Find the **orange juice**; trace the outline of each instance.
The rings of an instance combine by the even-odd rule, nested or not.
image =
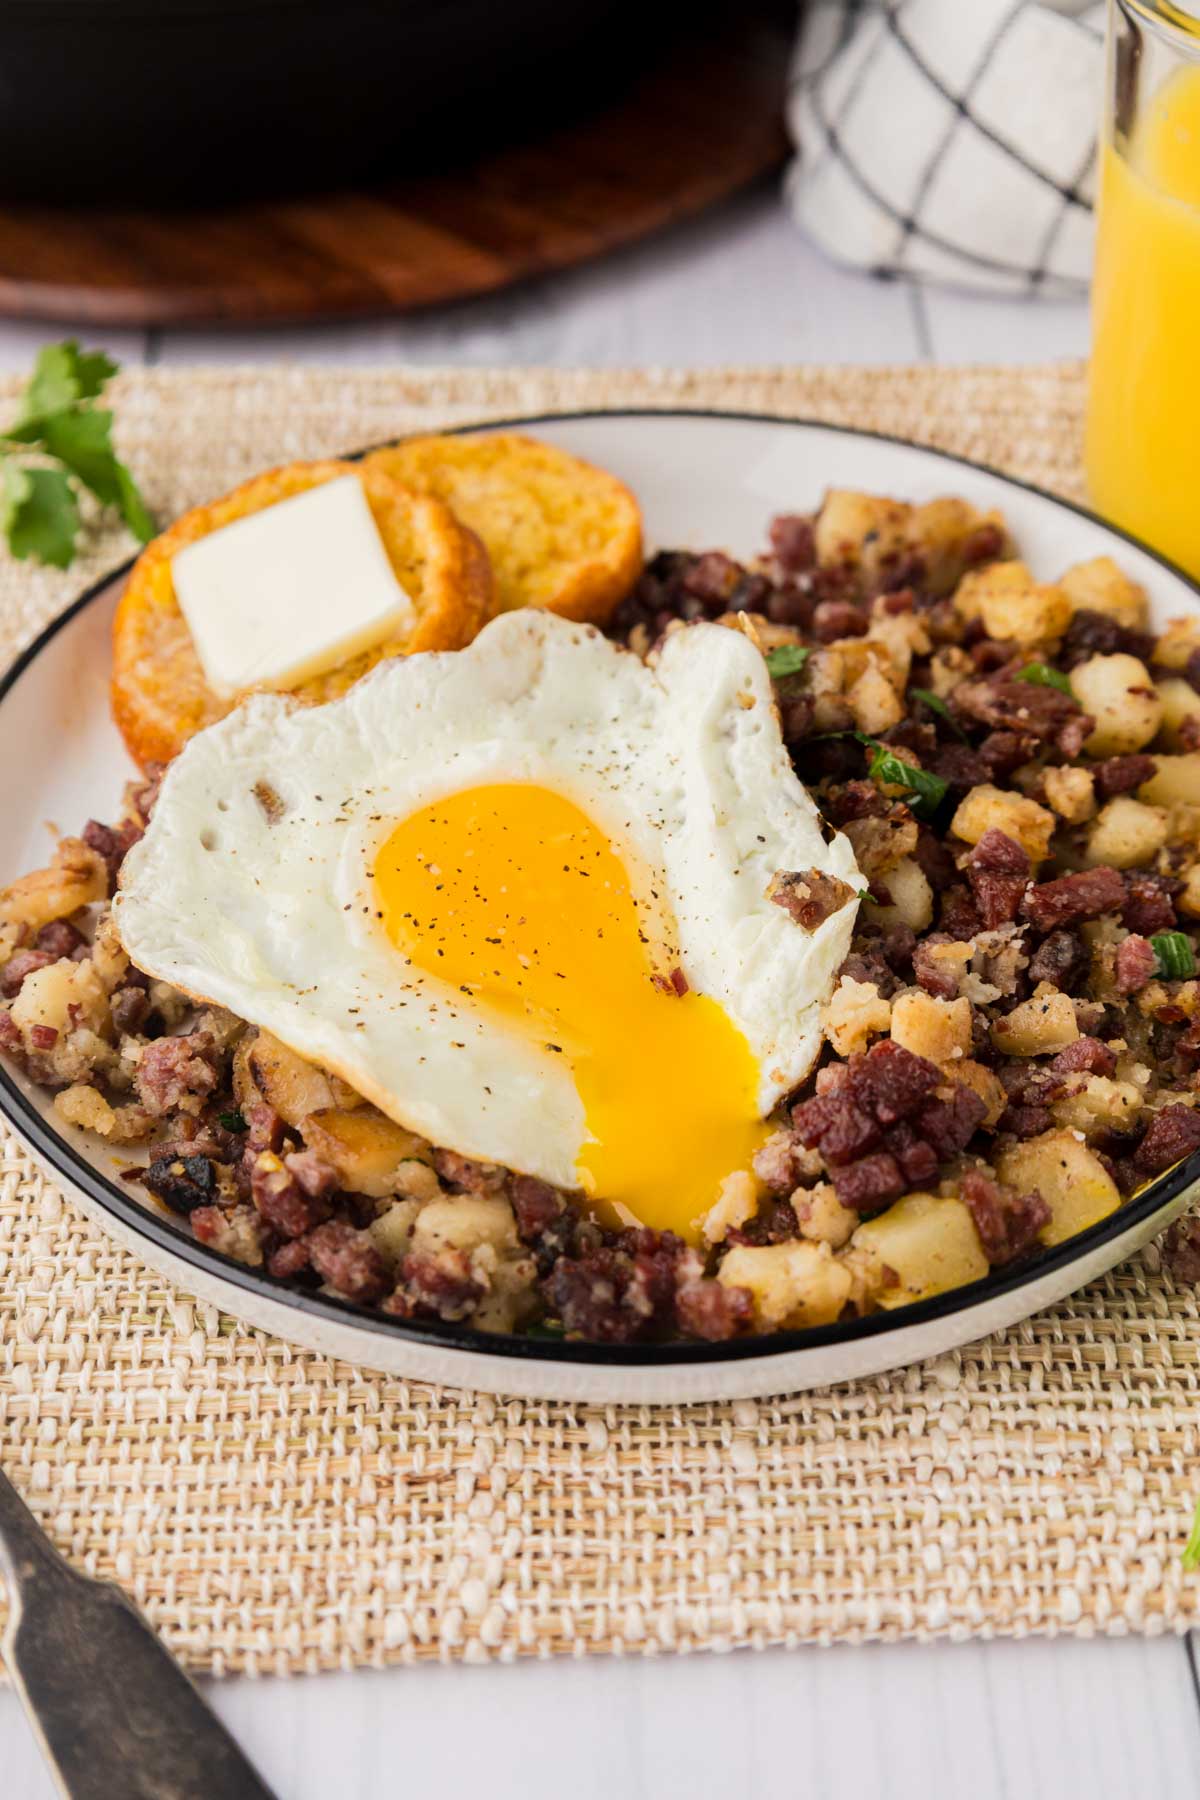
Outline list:
[[[1145,105],[1127,144],[1103,147],[1097,258],[1093,290],[1093,337],[1085,460],[1091,497],[1098,510],[1200,577],[1200,66],[1184,66],[1165,80]]]

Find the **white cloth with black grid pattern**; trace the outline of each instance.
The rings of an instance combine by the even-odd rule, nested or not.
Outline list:
[[[786,179],[789,204],[799,224],[832,258],[879,274],[900,275],[1005,295],[1075,296],[1089,281],[1092,250],[1092,200],[1103,75],[1103,6],[1092,0],[808,0],[789,91],[789,124],[798,153]]]

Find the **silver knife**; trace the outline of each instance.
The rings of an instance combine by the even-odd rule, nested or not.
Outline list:
[[[5,1476],[0,1472],[0,1567],[7,1579],[9,1613],[0,1649],[48,1762],[67,1800],[275,1800],[273,1795],[141,1615],[117,1586],[80,1575],[58,1554]]]

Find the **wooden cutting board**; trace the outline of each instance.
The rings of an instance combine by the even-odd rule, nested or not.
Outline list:
[[[74,210],[36,206],[0,207],[0,315],[108,326],[204,325],[308,320],[399,312],[497,290],[525,277],[574,265],[694,213],[779,167],[787,151],[781,118],[791,36],[783,25],[761,17],[709,26],[636,73],[600,107],[534,141],[505,144],[450,172],[298,199],[197,210]]]

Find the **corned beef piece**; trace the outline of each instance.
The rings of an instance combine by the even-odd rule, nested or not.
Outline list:
[[[1164,1108],[1156,1113],[1133,1158],[1136,1169],[1144,1177],[1151,1177],[1164,1171],[1200,1147],[1200,1110],[1177,1102]]]
[[[1125,900],[1125,885],[1119,872],[1105,864],[1033,886],[1026,894],[1021,910],[1037,929],[1048,932],[1120,910]]]

